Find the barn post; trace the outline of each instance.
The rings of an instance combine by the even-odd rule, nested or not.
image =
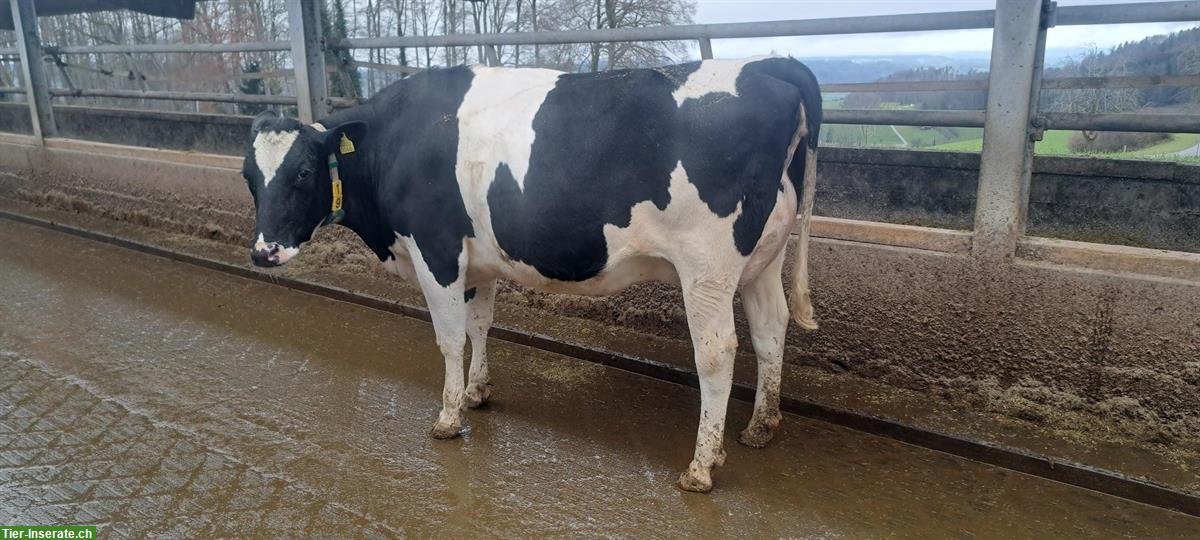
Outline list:
[[[1031,111],[1033,107],[1035,72],[1039,62],[1037,53],[1043,18],[1043,0],[998,0],[996,5],[983,145],[977,197],[972,253],[977,259],[992,262],[1007,261],[1015,257],[1017,241],[1023,231],[1027,208],[1031,168]]]
[[[25,86],[26,98],[30,111],[33,135],[39,144],[44,144],[44,137],[55,137],[57,132],[50,101],[49,89],[38,30],[35,7],[30,0],[10,0],[13,20]]]
[[[325,41],[322,31],[320,4],[319,0],[287,0],[288,19],[291,48],[300,120],[306,124],[315,122],[329,113],[325,63]]]
[[[714,58],[713,57],[711,38],[700,38],[698,42],[701,55],[701,59],[705,60]]]

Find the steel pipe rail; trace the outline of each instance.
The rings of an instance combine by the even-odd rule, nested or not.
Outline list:
[[[1200,75],[1179,75],[1175,76],[1167,75],[1152,75],[1148,76],[1079,77],[1046,78],[1042,79],[1042,89],[1066,90],[1073,89],[1137,88],[1168,87],[1200,86]]]
[[[297,99],[292,96],[229,94],[194,92],[148,91],[124,90],[80,89],[76,90],[55,88],[48,91],[52,97],[102,97],[132,99],[166,100],[171,101],[196,101],[255,104],[297,105]]]
[[[824,35],[926,31],[991,28],[994,17],[994,10],[956,12],[852,17],[820,19],[647,27],[572,31],[552,31],[494,34],[461,34],[437,36],[396,36],[342,39],[328,46],[337,49],[459,46],[557,44],[607,42],[662,41]]]
[[[263,42],[217,43],[181,43],[123,44],[87,46],[48,46],[42,48],[46,54],[113,54],[136,53],[222,53],[245,52],[283,52],[290,51],[290,41],[265,41]]]
[[[1109,4],[1082,6],[1057,6],[1053,22],[1057,26],[1092,25],[1138,23],[1177,22],[1185,22],[1200,21],[1200,1],[1164,1],[1161,2]]]
[[[518,45],[640,41],[703,40],[717,39],[928,31],[992,28],[995,10],[974,11],[779,21],[690,25],[575,31],[529,32],[501,34],[463,34],[436,36],[397,36],[343,39],[328,46],[337,49],[496,45]],[[1058,26],[1157,22],[1183,22],[1200,20],[1200,2],[1188,1],[1114,4],[1091,6],[1064,6],[1057,9],[1055,22]],[[275,52],[291,50],[290,42],[281,40],[237,43],[197,43],[76,46],[52,46],[43,48],[47,53],[66,54]],[[0,54],[14,54],[16,49],[0,49]]]
[[[919,81],[897,81],[862,83],[843,83],[821,84],[821,92],[827,93],[905,92],[965,91],[978,91],[987,89],[987,79],[972,79],[970,80]]]
[[[1088,89],[1175,87],[1200,86],[1200,75],[1150,75],[1144,76],[1070,77],[1046,78],[1042,80],[1041,89],[1059,90]],[[862,83],[838,83],[821,85],[822,92],[829,93],[902,92],[969,91],[986,91],[988,84],[986,79],[938,81],[897,81]]]
[[[25,94],[26,92],[25,88],[15,87],[0,87],[0,94]]]
[[[1044,112],[1039,114],[1046,129],[1142,132],[1171,133],[1200,133],[1200,115],[1192,114],[1146,114],[1124,113],[1097,114]]]
[[[859,109],[830,109],[824,111],[823,124],[886,125],[952,127],[984,127],[985,111],[953,110],[881,110]]]

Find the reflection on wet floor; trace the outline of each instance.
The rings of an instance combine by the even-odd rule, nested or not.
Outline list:
[[[115,537],[170,533],[180,536],[244,536],[259,533],[350,535],[669,536],[712,534],[785,537],[1200,537],[1200,520],[804,419],[787,416],[775,443],[765,451],[743,448],[728,438],[728,464],[717,471],[717,488],[710,496],[681,493],[672,482],[691,457],[699,394],[689,389],[502,342],[492,341],[493,405],[467,414],[469,430],[461,440],[435,441],[426,436],[440,403],[441,364],[430,327],[424,323],[194,268],[11,223],[0,234],[0,426],[0,523],[95,523]],[[749,406],[733,403],[729,431],[734,434],[749,417]]]

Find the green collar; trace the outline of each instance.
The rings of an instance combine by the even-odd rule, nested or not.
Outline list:
[[[343,191],[343,186],[339,171],[339,165],[337,157],[338,153],[347,154],[352,153],[356,150],[350,139],[343,134],[339,149],[328,157],[328,166],[330,171],[332,195],[331,211],[322,222],[320,226],[324,226],[341,222],[345,218]],[[321,123],[315,123],[310,126],[320,132],[324,132],[328,129]]]
[[[330,172],[332,191],[332,206],[330,212],[323,221],[321,226],[324,226],[341,222],[345,215],[345,211],[343,207],[343,187],[339,172],[336,154],[329,156],[328,163]]]

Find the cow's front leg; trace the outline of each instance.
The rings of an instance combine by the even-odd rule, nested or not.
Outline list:
[[[689,467],[679,478],[679,486],[686,491],[706,492],[712,489],[711,469],[724,463],[723,434],[737,344],[732,306],[736,280],[725,279],[684,281],[684,299],[694,352],[701,393],[701,412],[694,458]]]
[[[443,407],[430,435],[439,440],[458,436],[462,426],[462,413],[464,402],[463,354],[466,341],[467,315],[464,281],[465,253],[460,254],[458,263],[459,275],[452,283],[445,284],[437,279],[413,241],[409,240],[409,251],[417,279],[427,303],[439,348],[444,358],[445,373],[443,395]]]
[[[490,396],[490,389],[486,345],[488,332],[492,324],[496,282],[492,281],[466,291],[468,311],[467,332],[471,346],[471,360],[465,398],[466,407],[476,408],[484,404]]]

